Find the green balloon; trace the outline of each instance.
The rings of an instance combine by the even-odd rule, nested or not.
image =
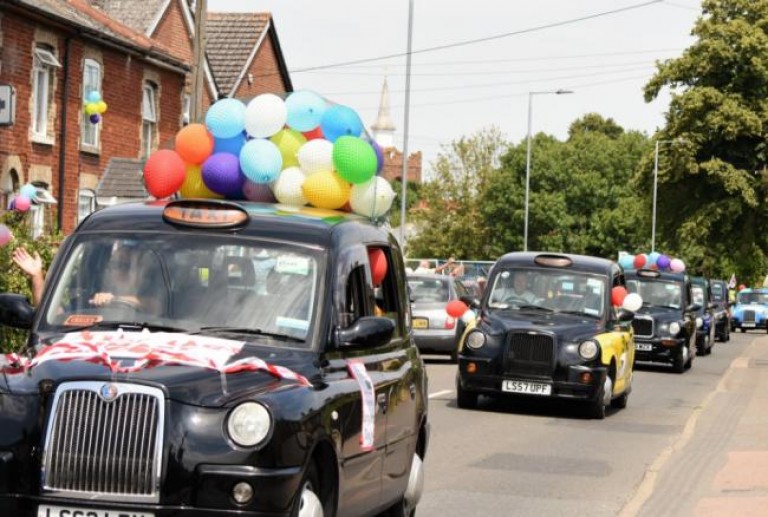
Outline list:
[[[334,166],[340,177],[346,181],[353,184],[359,184],[370,180],[375,175],[378,165],[376,154],[372,146],[367,142],[361,138],[352,136],[341,136],[334,142],[332,155]]]

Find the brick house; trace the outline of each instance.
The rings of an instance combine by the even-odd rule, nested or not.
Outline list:
[[[177,131],[188,121],[194,23],[191,0],[4,0],[0,5],[0,86],[13,88],[13,125],[0,125],[0,209],[5,209],[10,198],[24,183],[33,182],[41,194],[32,211],[33,231],[38,232],[57,227],[70,234],[79,220],[95,208],[97,201],[105,203],[142,194],[125,195],[131,184],[142,189],[141,162],[153,150],[170,144]],[[229,71],[240,65],[241,71],[226,79],[215,76],[221,67],[214,54],[206,67],[206,106],[218,97],[293,90],[271,17],[264,15],[243,15],[241,19],[258,20],[260,31],[250,34],[251,52],[225,55]],[[109,107],[100,125],[90,125],[82,108],[85,95],[96,89]],[[208,40],[217,41],[216,23],[212,22]],[[227,29],[241,21],[227,19]],[[255,31],[254,21],[245,30]]]

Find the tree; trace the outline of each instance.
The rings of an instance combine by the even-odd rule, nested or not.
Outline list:
[[[488,244],[491,239],[490,228],[482,223],[478,203],[488,184],[488,180],[499,166],[499,158],[507,145],[498,129],[494,127],[482,130],[471,136],[462,138],[444,147],[433,164],[434,179],[421,186],[421,203],[412,209],[410,216],[419,229],[418,235],[409,242],[408,256],[445,257],[454,256],[461,259],[485,259],[491,256]]]
[[[645,88],[645,99],[650,101],[657,97],[663,87],[671,88],[672,98],[665,126],[655,137],[660,140],[680,139],[683,143],[667,148],[659,164],[658,187],[657,239],[665,251],[674,252],[685,259],[694,271],[712,276],[729,277],[735,266],[737,277],[756,277],[765,271],[768,248],[766,197],[768,178],[766,171],[768,126],[768,0],[703,0],[703,15],[696,21],[692,34],[698,38],[681,56],[658,64],[657,72]],[[640,180],[647,185],[652,180],[653,160],[647,156],[642,163]]]

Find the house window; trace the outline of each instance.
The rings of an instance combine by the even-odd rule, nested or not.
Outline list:
[[[85,59],[83,70],[83,105],[87,104],[89,94],[94,91],[101,93],[101,82],[102,76],[100,64],[92,59]],[[83,112],[82,133],[82,145],[90,147],[99,148],[100,124],[94,124],[90,122],[89,115]]]
[[[15,169],[11,169],[4,175],[0,181],[0,211],[7,210],[14,195],[13,193],[19,189],[19,177]]]
[[[182,100],[182,126],[185,126],[189,124],[191,120],[191,96],[188,94],[184,94]]]
[[[53,80],[55,76],[55,69],[61,67],[61,65],[53,53],[51,49],[40,46],[34,49],[33,68],[33,118],[32,125],[33,133],[38,136],[47,136],[49,114],[51,105]]]
[[[157,127],[157,85],[151,82],[145,82],[143,89],[142,114],[143,125],[142,123],[142,156],[147,159],[154,150],[154,142],[156,137]]]
[[[81,189],[78,193],[78,211],[77,222],[78,224],[96,209],[96,199],[94,191],[90,189]]]

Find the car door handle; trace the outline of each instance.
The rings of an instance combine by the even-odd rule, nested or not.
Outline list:
[[[379,393],[377,396],[377,403],[382,413],[386,413],[388,408],[388,397],[386,393]]]

